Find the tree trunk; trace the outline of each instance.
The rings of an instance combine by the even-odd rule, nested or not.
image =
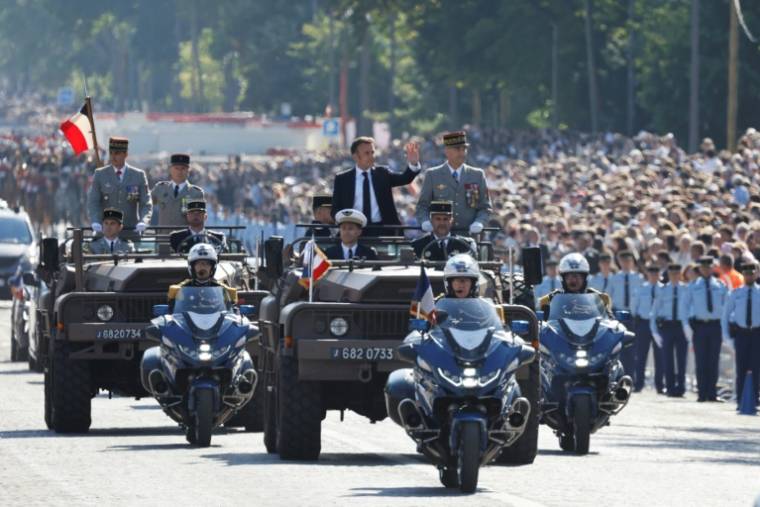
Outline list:
[[[635,0],[628,0],[628,16],[629,32],[627,54],[627,78],[626,123],[626,131],[629,136],[633,135],[635,120],[635,85],[634,62],[634,54],[635,34],[633,29],[634,21],[634,8]]]
[[[728,87],[727,121],[726,132],[726,149],[731,150],[735,150],[736,140],[737,116],[738,106],[738,72],[737,65],[739,45],[737,11],[736,13],[734,1],[729,1],[729,14],[730,18],[729,35]]]
[[[449,88],[449,119],[448,124],[450,130],[456,130],[459,128],[458,115],[458,97],[456,85],[452,82]]]
[[[552,106],[552,128],[557,129],[559,124],[558,115],[559,110],[558,99],[558,43],[559,29],[556,23],[552,23],[552,49],[551,56],[552,64],[551,68]]]
[[[194,0],[190,3],[191,33],[191,52],[193,71],[193,93],[196,109],[199,113],[205,111],[205,97],[202,71],[199,53],[199,39],[200,31],[198,21],[197,4]]]
[[[699,132],[699,68],[700,64],[699,49],[700,30],[699,23],[699,0],[692,0],[691,13],[691,47],[690,80],[689,115],[689,132],[688,149],[690,153],[694,153],[697,148]]]
[[[598,127],[598,97],[594,56],[594,50],[591,25],[591,0],[584,0],[585,12],[584,20],[586,44],[589,98],[591,128],[592,134],[597,133]]]
[[[394,10],[391,12],[389,23],[390,55],[389,56],[389,89],[388,102],[389,124],[392,138],[395,122],[395,84],[397,49],[396,32],[396,22],[397,16]]]
[[[335,115],[336,101],[336,80],[337,76],[336,59],[336,52],[335,29],[333,16],[329,15],[329,48],[328,52],[329,64],[328,91],[328,105],[331,112],[331,116]]]
[[[372,135],[372,127],[370,119],[367,115],[370,110],[370,100],[369,77],[371,53],[370,42],[371,38],[370,27],[367,25],[364,32],[360,56],[359,81],[359,101],[360,111],[357,135]]]

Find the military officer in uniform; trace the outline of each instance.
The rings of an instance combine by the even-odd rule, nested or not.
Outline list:
[[[651,264],[646,267],[647,280],[641,284],[632,301],[631,313],[635,320],[635,332],[636,338],[635,355],[636,359],[634,382],[634,392],[640,392],[645,384],[645,371],[650,344],[652,344],[654,371],[654,382],[656,391],[660,394],[665,394],[664,376],[661,347],[654,343],[650,327],[650,317],[656,292],[660,284],[660,270],[657,265]]]
[[[745,387],[746,373],[751,370],[756,405],[760,391],[760,287],[757,283],[758,267],[756,262],[743,263],[740,268],[746,284],[729,293],[722,315],[721,324],[723,339],[729,342],[733,341],[735,351],[736,387],[737,406],[740,406]]]
[[[98,233],[102,232],[102,226],[100,222],[104,208],[114,208],[123,212],[123,226],[129,230],[133,228],[141,235],[150,222],[152,211],[152,203],[148,188],[148,182],[145,172],[126,163],[128,152],[128,139],[121,137],[110,137],[109,142],[109,154],[110,164],[96,170],[87,197],[88,211],[93,231]]]
[[[204,191],[199,187],[188,182],[188,176],[190,161],[190,156],[186,154],[172,154],[170,158],[170,165],[169,170],[170,180],[157,182],[151,193],[154,210],[154,217],[158,226],[181,226],[185,224],[185,216],[187,209],[187,203],[191,201],[201,201],[205,200]]]
[[[608,290],[612,303],[613,310],[631,311],[631,303],[643,280],[643,278],[636,268],[634,256],[632,252],[628,250],[623,250],[618,255],[619,262],[621,267],[620,271],[610,276]],[[622,349],[620,359],[626,373],[630,375],[634,379],[635,363],[635,347],[629,347]],[[634,331],[633,326],[623,324],[630,331]]]
[[[92,241],[89,246],[90,253],[95,254],[109,254],[128,253],[134,251],[134,247],[131,241],[119,239],[119,235],[122,230],[123,213],[120,210],[112,208],[108,208],[104,210],[102,218],[102,229],[103,235],[99,238]]]
[[[447,161],[443,164],[429,169],[426,173],[419,197],[416,214],[417,221],[425,232],[431,232],[433,228],[429,218],[431,202],[444,200],[453,202],[453,228],[456,232],[467,231],[471,234],[479,234],[488,222],[492,207],[483,170],[465,164],[468,144],[465,131],[448,133],[443,136],[444,151]]]
[[[363,228],[367,226],[367,218],[363,213],[355,209],[344,209],[335,214],[336,222],[339,226],[340,244],[332,246],[325,250],[325,254],[329,259],[340,260],[346,260],[363,258],[367,260],[377,260],[377,255],[374,249],[358,243],[359,239],[362,234]]]
[[[557,272],[558,261],[555,259],[548,259],[545,263],[546,272],[541,283],[534,287],[534,295],[536,302],[536,306],[538,309],[538,303],[542,297],[551,293],[561,286],[562,280]]]
[[[433,227],[432,232],[417,239],[411,243],[417,258],[433,261],[446,261],[451,255],[465,253],[475,257],[476,246],[473,239],[451,235],[453,207],[451,201],[433,201],[430,205],[430,221]]]
[[[657,345],[661,348],[666,380],[667,396],[672,397],[683,397],[686,389],[685,382],[685,373],[687,358],[688,342],[684,330],[686,318],[683,302],[686,294],[686,287],[681,281],[681,265],[674,263],[668,266],[668,282],[659,286],[655,292],[654,303],[650,313],[650,330]]]
[[[603,252],[598,256],[599,272],[589,277],[588,286],[600,292],[606,293],[610,293],[610,282],[612,278],[612,255],[608,252]]]
[[[727,287],[713,275],[714,258],[710,256],[701,256],[699,260],[699,271],[700,275],[686,287],[684,304],[686,311],[687,320],[684,324],[684,332],[688,340],[693,343],[699,402],[710,401],[719,401],[716,387],[719,375],[720,352],[722,343],[720,321],[728,292]]]
[[[332,195],[320,194],[312,196],[313,219],[311,223],[314,225],[332,225],[335,223],[332,217],[331,211],[332,209]],[[309,236],[313,233],[314,237],[328,237],[333,236],[330,227],[315,227],[307,231]]]
[[[170,233],[170,243],[173,250],[179,253],[186,253],[195,245],[201,243],[208,243],[223,251],[226,250],[226,242],[225,235],[219,232],[207,230],[205,224],[207,218],[205,201],[191,201],[187,203],[186,221],[188,228]]]

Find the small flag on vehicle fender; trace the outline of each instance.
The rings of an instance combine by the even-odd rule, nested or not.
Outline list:
[[[410,310],[410,314],[416,318],[423,318],[432,323],[436,323],[436,318],[435,301],[432,288],[423,266],[421,266],[421,271],[411,305]]]
[[[312,239],[304,246],[303,257],[303,271],[298,283],[308,290],[312,281],[315,283],[325,275],[331,266],[329,259],[316,244]]]

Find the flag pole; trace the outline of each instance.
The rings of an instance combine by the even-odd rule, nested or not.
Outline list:
[[[259,238],[256,239],[254,257],[256,260],[256,268],[254,280],[254,290],[259,290],[259,272],[260,268],[259,251],[260,246],[259,243]]]
[[[84,81],[85,101],[87,116],[90,123],[91,131],[93,138],[95,157],[97,167],[101,167],[103,165],[100,157],[94,121],[94,115],[91,98],[88,93],[86,76],[84,76]]]
[[[314,231],[312,228],[311,247],[309,265],[310,278],[309,281],[309,302],[312,303],[313,301],[313,287],[314,283],[313,270],[315,253],[316,247],[314,239]]]

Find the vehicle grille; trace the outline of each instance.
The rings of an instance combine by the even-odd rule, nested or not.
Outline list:
[[[82,301],[85,305],[84,311],[81,317],[86,321],[98,321],[96,314],[98,307],[107,304],[113,306],[115,314],[111,322],[148,322],[153,318],[152,311],[153,304],[167,304],[167,299],[165,294],[157,294],[154,296],[144,296],[128,298],[120,297],[115,302],[113,298],[94,298],[88,297],[86,301]]]
[[[357,312],[356,316],[360,322],[363,335],[370,339],[375,338],[393,338],[397,337],[401,338],[408,333],[409,314],[408,310],[377,310]]]

